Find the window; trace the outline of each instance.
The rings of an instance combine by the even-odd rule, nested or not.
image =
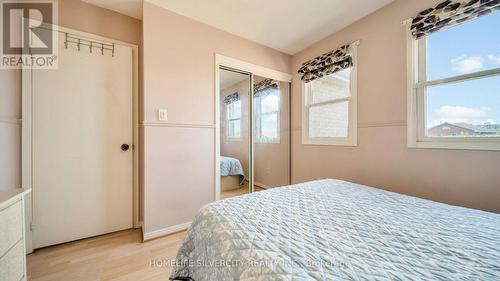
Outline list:
[[[280,143],[280,92],[279,88],[269,88],[266,94],[259,95],[254,98],[256,132],[255,141],[261,143]]]
[[[355,91],[353,85],[355,81],[353,74],[353,66],[311,81],[304,84],[304,105],[303,109],[304,113],[303,124],[303,144],[309,144],[332,145],[356,145],[356,106]]]
[[[500,22],[500,13],[496,12],[490,15],[433,33],[415,41],[409,34],[409,85],[413,85],[409,92],[409,124],[408,138],[410,147],[500,150],[500,36],[490,36],[497,33]]]
[[[226,104],[227,125],[226,129],[226,133],[228,140],[237,140],[241,138],[241,99],[239,99]]]

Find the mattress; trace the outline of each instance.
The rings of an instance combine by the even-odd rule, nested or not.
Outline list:
[[[240,185],[243,184],[245,177],[244,171],[240,161],[238,159],[230,157],[220,156],[220,172],[221,176],[237,176],[239,177]]]
[[[500,280],[500,215],[481,211],[443,204],[338,180],[319,180],[260,192],[228,199],[209,204],[201,209],[193,221],[178,253],[171,276],[172,280],[421,280]]]

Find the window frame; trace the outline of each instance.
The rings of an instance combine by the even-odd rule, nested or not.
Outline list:
[[[477,150],[500,150],[500,137],[482,137],[478,136],[470,137],[431,137],[427,136],[425,127],[427,122],[426,105],[427,88],[431,86],[444,85],[496,76],[500,76],[500,68],[491,69],[433,80],[427,80],[427,36],[417,40],[414,39],[411,32],[411,19],[405,21],[407,37],[407,140],[409,148],[425,148],[448,149]]]
[[[256,126],[255,131],[255,136],[254,143],[280,144],[281,124],[281,108],[282,102],[280,92],[277,88],[278,106],[277,110],[264,113],[262,113],[262,99],[266,96],[261,96],[254,98],[255,114],[255,122]],[[277,137],[273,138],[265,137],[261,135],[262,131],[262,122],[263,116],[273,115],[276,114],[277,118],[277,122],[276,127]]]
[[[358,127],[357,116],[357,48],[359,44],[359,40],[351,44],[353,66],[351,67],[350,80],[350,97],[340,98],[314,104],[310,104],[310,84],[303,81],[302,82],[302,145],[317,145],[340,146],[357,146],[357,131]],[[347,101],[349,102],[348,111],[348,137],[334,137],[312,138],[309,137],[309,111],[311,107],[337,103]]]
[[[240,97],[240,100],[234,101],[225,105],[226,107],[226,137],[227,141],[240,141],[242,138],[242,134],[241,130],[242,122],[241,123],[242,117],[242,101]],[[239,136],[236,136],[230,135],[231,129],[230,131],[231,126],[230,123],[234,121],[239,121],[240,125],[240,132]],[[238,118],[230,118],[230,106],[234,106],[235,102],[236,104],[238,102],[240,105],[240,114]]]

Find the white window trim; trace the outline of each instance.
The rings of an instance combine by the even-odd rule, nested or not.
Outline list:
[[[412,20],[410,19],[405,21],[407,42],[407,140],[409,148],[459,149],[464,150],[486,150],[495,151],[500,150],[500,137],[466,137],[462,138],[458,137],[428,137],[425,133],[426,116],[425,111],[425,91],[427,86],[443,84],[493,76],[500,74],[500,69],[495,69],[430,81],[418,80],[422,77],[425,77],[426,69],[426,40],[414,40],[410,29]]]
[[[320,145],[343,146],[357,146],[357,68],[357,48],[359,44],[359,41],[352,43],[352,54],[353,66],[351,67],[350,82],[350,97],[329,101],[321,104],[337,103],[338,102],[348,100],[349,102],[348,137],[344,138],[309,138],[309,105],[306,104],[306,98],[309,96],[307,83],[302,82],[302,144],[307,145]],[[319,103],[312,106],[320,105]]]
[[[262,103],[262,97],[258,97],[258,103],[255,104],[255,123],[257,127],[255,131],[255,140],[254,138],[255,143],[280,144],[281,126],[281,98],[278,93],[279,103],[277,111],[272,111],[264,113],[261,113]],[[261,121],[263,116],[270,115],[274,115],[275,113],[277,116],[277,137],[275,138],[263,137],[261,134],[262,125]]]
[[[242,124],[241,119],[242,121],[241,103],[241,99],[240,102],[240,114],[239,118],[229,118],[229,106],[233,104],[234,102],[225,105],[226,107],[226,137],[227,141],[241,141],[242,139],[242,134],[241,129]],[[235,136],[229,135],[230,129],[230,125],[231,121],[237,121],[235,120],[239,120],[240,126],[240,134],[239,136]]]

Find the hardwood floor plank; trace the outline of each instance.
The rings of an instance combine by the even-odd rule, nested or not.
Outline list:
[[[61,280],[84,281],[102,281],[106,280],[121,281],[145,281],[168,280],[171,269],[166,262],[158,266],[152,266],[152,261],[165,261],[174,260],[177,252],[186,233],[185,231],[156,239],[143,243],[140,230],[127,230],[111,234],[77,241],[36,250],[33,254],[28,255],[27,260],[28,280],[37,281],[57,281]]]

